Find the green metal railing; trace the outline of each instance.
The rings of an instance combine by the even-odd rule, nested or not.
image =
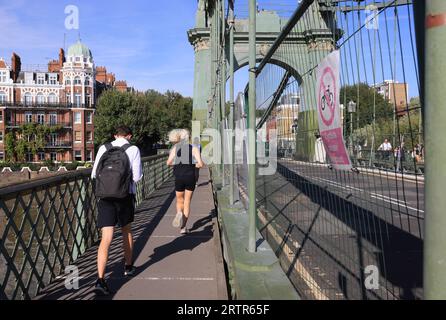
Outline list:
[[[99,237],[96,218],[96,201],[93,184],[91,177],[91,169],[86,169],[53,177],[7,187],[0,189],[0,300],[31,299],[37,295],[58,276],[65,272],[65,268],[76,261],[84,252],[98,241]],[[144,176],[137,186],[137,195],[136,200],[138,205],[171,176],[172,170],[166,164],[167,155],[159,155],[142,159]]]

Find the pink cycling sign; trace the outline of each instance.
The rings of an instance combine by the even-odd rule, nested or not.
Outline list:
[[[334,168],[341,170],[350,170],[352,166],[343,137],[340,117],[339,96],[340,91],[339,80],[339,64],[340,60],[339,51],[337,50],[329,54],[318,66],[316,73],[316,88],[317,108],[319,128],[320,134],[327,154]]]

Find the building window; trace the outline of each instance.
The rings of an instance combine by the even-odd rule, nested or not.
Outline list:
[[[43,85],[45,82],[45,75],[43,74],[38,74],[37,77],[37,84]]]
[[[6,103],[7,101],[7,96],[5,92],[1,91],[0,92],[0,103]]]
[[[41,113],[40,112],[37,116],[37,123],[40,124],[44,124],[45,122],[45,114]]]
[[[57,123],[57,114],[53,113],[51,114],[49,114],[49,124],[52,125],[56,125]]]
[[[26,162],[34,162],[34,157],[32,153],[26,153],[25,159],[26,157]]]
[[[85,79],[85,86],[89,86],[90,84],[90,79],[91,78],[87,77]]]
[[[76,57],[75,60],[76,62],[80,62],[80,57]]]
[[[93,142],[93,133],[91,131],[87,131],[87,141],[89,142]]]
[[[58,146],[58,134],[56,133],[51,133],[50,136],[50,146]]]
[[[41,161],[45,161],[45,153],[43,152],[38,152],[38,160]]]
[[[81,143],[82,139],[82,136],[80,131],[75,131],[75,143]]]
[[[66,100],[67,104],[71,104],[71,95],[69,94],[66,95]]]
[[[0,152],[0,161],[4,161],[4,152]]]
[[[54,162],[57,161],[57,154],[56,152],[51,152],[50,155],[51,162],[52,161]]]
[[[86,102],[85,100],[86,107],[89,107],[91,104],[91,97],[88,93],[85,98]]]
[[[74,153],[74,157],[75,161],[82,161],[82,154],[80,150],[75,150]]]
[[[53,93],[51,93],[48,97],[48,102],[51,104],[56,104],[57,102],[57,98],[55,94]]]
[[[74,115],[74,123],[76,124],[80,124],[82,123],[81,118],[81,112],[75,112]]]
[[[81,85],[81,81],[80,77],[75,77],[74,81],[74,85]]]
[[[75,97],[75,106],[80,107],[81,105],[81,96],[80,94],[76,94]]]
[[[31,105],[32,103],[32,95],[29,93],[25,93],[24,98],[25,105]]]
[[[33,121],[32,113],[27,112],[26,114],[25,112],[25,123],[32,123]]]
[[[67,78],[65,81],[65,85],[71,85],[71,80]]]
[[[49,84],[52,85],[56,85],[57,83],[57,75],[49,75]]]
[[[0,131],[0,143],[3,143],[3,131]]]
[[[36,98],[38,104],[44,104],[45,100],[45,99],[42,93],[39,93]]]
[[[7,73],[9,72],[5,71],[0,71],[0,82],[2,83],[6,83],[7,79]]]
[[[92,156],[93,158],[92,152],[93,151],[89,150],[88,149],[86,157],[86,161],[91,162],[92,162]]]
[[[88,124],[92,124],[92,112],[86,112],[86,123]]]
[[[0,110],[0,123],[4,122],[3,121],[3,112],[4,111]]]

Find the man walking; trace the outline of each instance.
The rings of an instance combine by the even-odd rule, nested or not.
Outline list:
[[[132,139],[132,131],[127,126],[119,126],[115,132],[115,140],[100,147],[92,171],[92,178],[96,180],[96,196],[98,199],[98,226],[101,230],[102,235],[97,257],[98,279],[95,286],[95,292],[101,295],[107,295],[111,293],[104,278],[108,257],[109,248],[113,239],[114,229],[116,225],[120,225],[122,232],[125,265],[124,267],[124,276],[133,276],[135,272],[135,268],[133,265],[133,239],[131,231],[131,224],[134,220],[136,184],[142,177],[142,173],[140,151],[138,147],[130,145],[129,141]]]
[[[392,149],[392,145],[391,144],[388,140],[389,139],[384,139],[384,142],[379,146],[378,151],[383,151],[383,155],[385,160],[389,160]]]

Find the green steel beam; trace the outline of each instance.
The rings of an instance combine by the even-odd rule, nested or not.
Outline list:
[[[446,179],[446,137],[443,133],[446,121],[446,110],[445,106],[446,96],[446,90],[444,90],[444,81],[446,77],[446,66],[444,62],[446,58],[446,18],[446,0],[426,0],[426,21],[425,86],[425,113],[426,129],[425,133],[426,153],[425,191],[426,203],[424,254],[424,291],[425,299],[446,299],[446,216],[444,208],[446,208],[446,198],[444,194],[444,186]]]
[[[256,108],[256,15],[257,13],[256,0],[249,0],[249,104],[248,127],[248,191],[249,203],[248,207],[249,221],[249,239],[248,248],[249,252],[256,252],[256,219],[257,215],[256,204],[256,116],[255,112]]]
[[[230,105],[229,126],[231,134],[230,135],[230,160],[229,175],[230,179],[229,188],[230,193],[229,198],[230,205],[233,205],[235,202],[234,196],[235,188],[234,183],[235,185],[235,144],[234,127],[235,129],[234,116],[235,112],[234,107],[234,97],[235,93],[234,88],[234,0],[229,0],[229,26],[230,30],[229,39],[229,61],[230,91],[229,93]]]

